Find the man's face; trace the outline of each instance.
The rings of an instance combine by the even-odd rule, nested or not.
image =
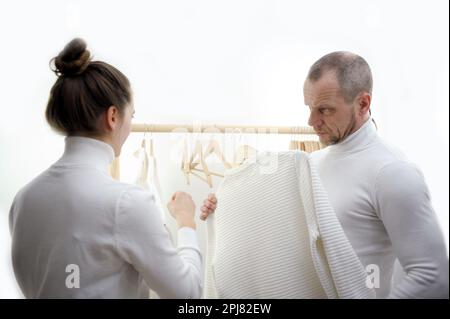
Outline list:
[[[327,146],[332,144],[336,144],[342,141],[349,135],[355,131],[356,122],[354,105],[347,103],[341,93],[338,82],[333,72],[326,72],[319,80],[315,81],[306,80],[304,86],[304,99],[305,103],[310,109],[310,115],[308,124],[313,127],[315,131],[318,135],[321,143]]]

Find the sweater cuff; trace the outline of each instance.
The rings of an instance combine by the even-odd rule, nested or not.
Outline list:
[[[178,248],[186,247],[190,247],[194,248],[199,249],[198,241],[196,231],[193,229],[189,227],[183,227],[179,229],[178,228],[177,238]]]

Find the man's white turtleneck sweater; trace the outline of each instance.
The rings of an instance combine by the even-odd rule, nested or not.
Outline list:
[[[147,285],[162,298],[199,298],[202,290],[201,255],[194,229],[184,227],[178,230],[178,249],[172,243],[152,194],[138,186],[121,183],[114,180],[107,174],[108,166],[114,158],[114,152],[110,145],[95,139],[80,137],[67,137],[63,157],[23,188],[16,196],[10,211],[10,228],[12,236],[12,253],[15,276],[26,298],[129,298],[148,297],[149,291]],[[69,265],[77,265],[79,272],[79,288],[75,281],[76,269]],[[67,278],[72,284],[67,285]]]
[[[448,259],[444,239],[431,203],[430,195],[421,171],[401,154],[378,136],[371,118],[361,128],[341,142],[311,154],[313,162],[316,166],[324,187],[345,233],[364,266],[375,264],[380,268],[380,287],[376,289],[378,298],[408,298],[441,297],[448,298]],[[391,287],[394,262],[397,257],[406,274],[397,284]]]

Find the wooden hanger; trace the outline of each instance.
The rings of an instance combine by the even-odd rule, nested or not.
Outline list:
[[[228,163],[221,149],[220,145],[218,141],[214,139],[211,139],[208,145],[205,150],[204,156],[205,160],[209,155],[215,154],[221,161],[226,169],[229,169],[233,166],[229,163]],[[210,172],[211,174],[219,176],[223,176],[223,175],[216,173]],[[197,166],[198,163],[194,163],[194,167]]]
[[[186,179],[187,184],[190,185],[190,176],[189,176],[191,169],[190,170],[190,165],[188,157],[188,150],[187,139],[185,138],[183,145],[182,161],[181,165],[181,169]]]
[[[212,181],[211,174],[205,161],[205,158],[203,154],[203,148],[201,142],[197,139],[194,149],[194,151],[191,156],[189,163],[189,172],[194,175],[198,177],[204,181],[208,184],[211,189],[212,187]],[[204,173],[205,177],[202,176],[193,171],[193,170]],[[196,169],[196,165],[200,164],[202,168],[203,169]]]
[[[225,175],[209,170],[208,166],[206,162],[206,158],[214,153],[218,157],[223,164],[226,169],[229,169],[233,167],[226,159],[221,149],[219,142],[211,138],[203,154],[200,143],[201,142],[197,142],[195,150],[195,153],[192,154],[189,166],[190,173],[200,178],[204,181],[212,188],[212,180],[211,175],[221,177]],[[196,155],[199,157],[199,161],[194,161]],[[202,176],[195,172],[204,174],[206,177],[206,179]],[[200,163],[203,168],[197,168]]]

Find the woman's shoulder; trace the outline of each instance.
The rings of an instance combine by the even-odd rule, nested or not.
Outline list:
[[[123,182],[117,181],[113,181],[110,185],[110,193],[115,199],[116,204],[119,209],[132,210],[136,210],[142,207],[147,207],[147,210],[150,205],[154,205],[155,201],[155,197],[153,193],[139,185],[135,184],[131,184]]]

